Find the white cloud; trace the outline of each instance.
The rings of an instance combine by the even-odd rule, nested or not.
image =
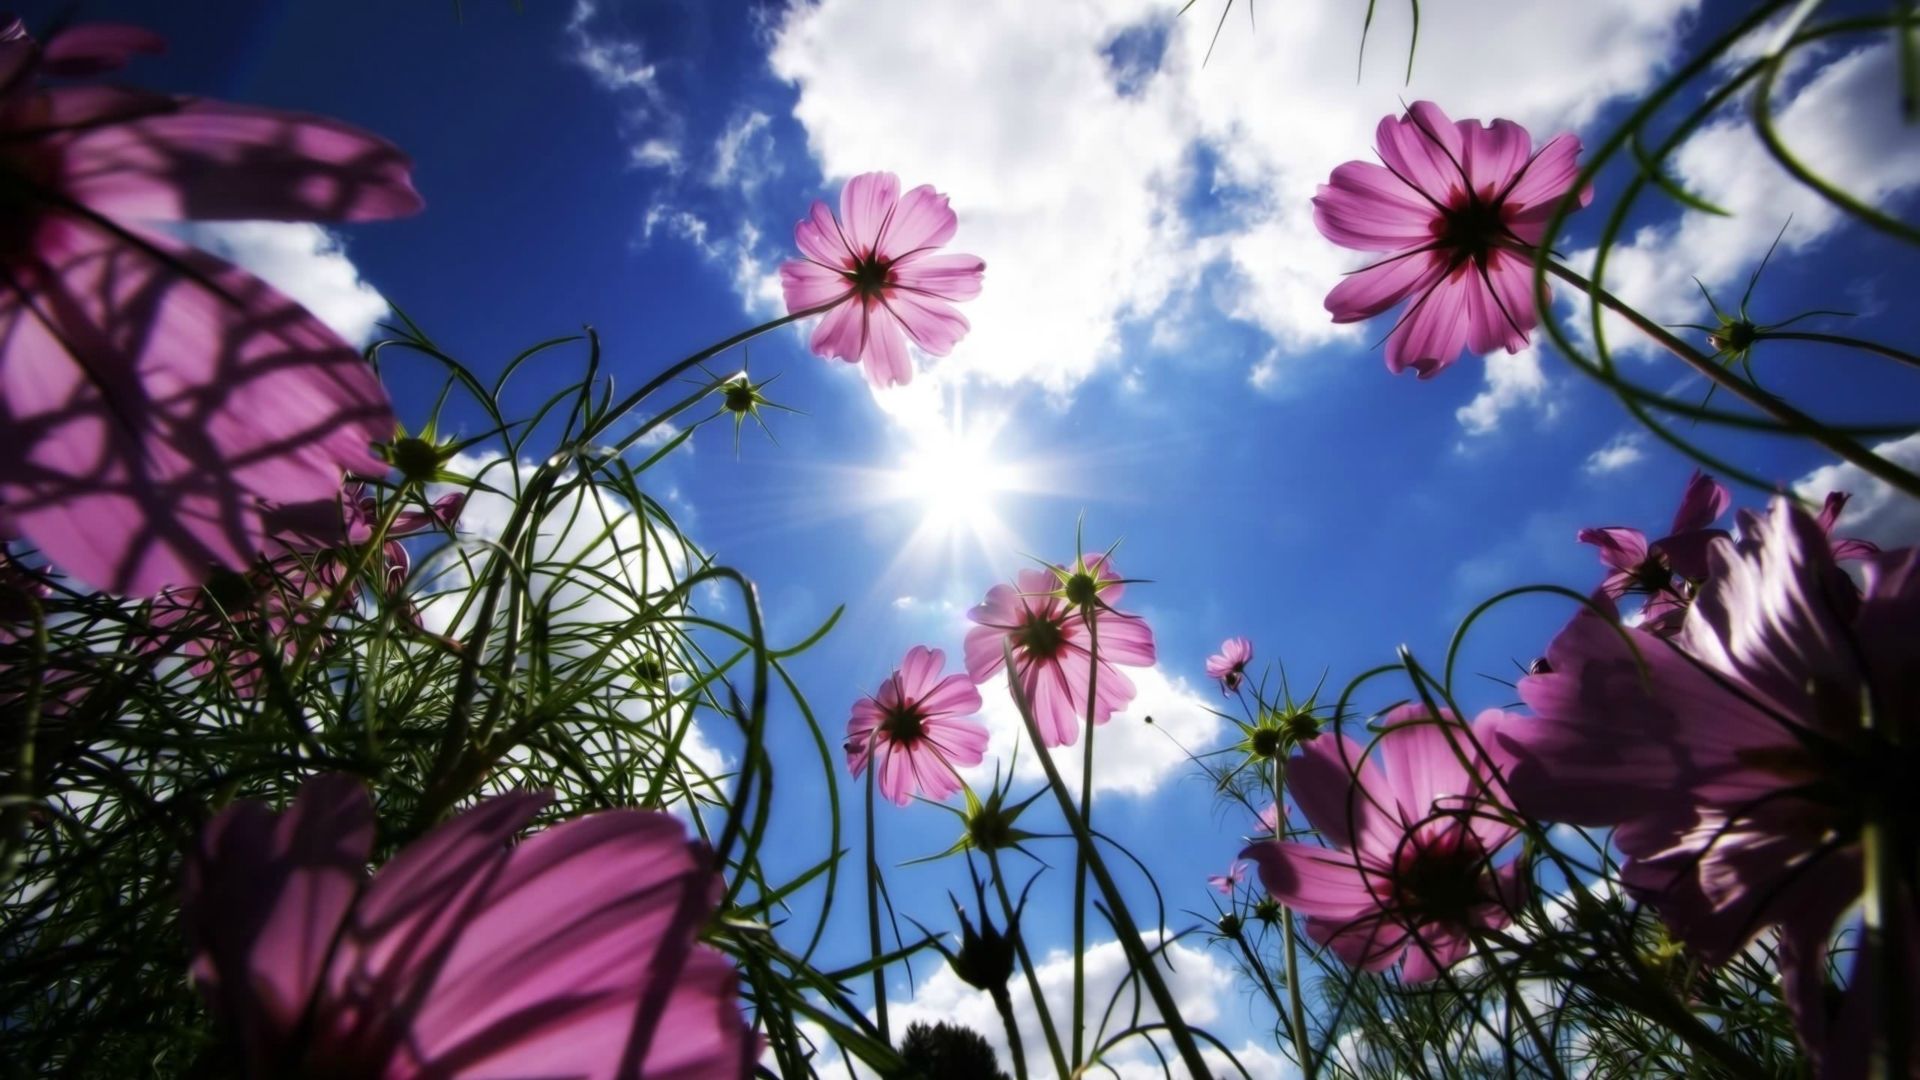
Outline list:
[[[615,95],[623,107],[623,129],[632,142],[628,155],[635,166],[678,172],[682,165],[681,135],[682,119],[670,108],[660,80],[660,71],[640,39],[601,27],[598,0],[576,0],[564,29],[568,59],[587,73],[596,85]]]
[[[377,323],[390,314],[390,305],[378,291],[364,281],[347,254],[339,237],[321,226],[302,222],[243,221],[239,222],[190,222],[177,225],[172,230],[186,241],[250,271],[302,305],[348,341],[359,347],[372,339]]]
[[[769,116],[757,110],[750,110],[735,116],[715,142],[712,167],[707,178],[709,185],[716,187],[734,187],[748,194],[768,179],[780,172],[780,165],[774,154],[774,142],[769,128],[771,121]]]
[[[1831,491],[1846,491],[1853,496],[1839,522],[1838,534],[1872,541],[1887,549],[1920,545],[1920,501],[1903,494],[1852,464],[1840,463],[1818,468],[1793,484],[1797,494],[1817,505]],[[1913,470],[1920,470],[1920,433],[1872,447],[1881,458]]]
[[[1639,432],[1627,432],[1616,436],[1590,454],[1584,463],[1583,470],[1590,475],[1604,475],[1619,471],[1641,462],[1645,457],[1646,436]]]
[[[1729,212],[1729,218],[1689,210],[1671,225],[1644,227],[1609,255],[1605,285],[1640,311],[1663,323],[1713,321],[1692,280],[1696,276],[1712,290],[1723,311],[1737,306],[1747,278],[1784,226],[1776,259],[1813,247],[1846,222],[1841,212],[1781,169],[1754,134],[1743,95],[1740,108],[1706,126],[1683,145],[1672,161],[1671,173],[1684,188]],[[1860,199],[1879,204],[1920,184],[1920,133],[1900,117],[1897,64],[1891,47],[1874,44],[1839,56],[1807,74],[1805,83],[1776,112],[1778,131],[1798,158]],[[1651,352],[1659,347],[1612,317],[1605,325],[1610,347]],[[1808,297],[1808,307],[1833,306],[1845,297]],[[1575,266],[1590,268],[1594,253],[1585,250],[1570,257]],[[1590,336],[1590,322],[1584,312],[1571,321],[1577,332]],[[1798,312],[1753,312],[1763,322]]]
[[[945,965],[921,983],[910,1001],[890,1001],[890,1022],[897,1033],[914,1022],[958,1024],[982,1035],[994,1048],[1002,1070],[1011,1075],[1012,1067],[1005,1028],[989,996],[964,983]],[[1187,1023],[1202,1027],[1220,1022],[1241,995],[1237,974],[1218,952],[1175,941],[1160,959],[1161,974]],[[1108,1038],[1132,1021],[1134,994],[1138,994],[1141,1024],[1154,1022],[1160,1015],[1143,986],[1121,988],[1130,968],[1124,949],[1116,940],[1091,944],[1085,951],[1084,968],[1089,1005],[1089,1040],[1093,1036],[1108,1002],[1117,991],[1122,994]],[[1070,954],[1057,950],[1043,958],[1036,956],[1038,980],[1062,1039],[1069,1040],[1073,963]],[[1044,1075],[1051,1069],[1049,1053],[1026,980],[1017,974],[1009,985],[1012,1008],[1031,1075]],[[1142,1080],[1165,1075],[1151,1049],[1137,1038],[1116,1047],[1105,1061],[1125,1080]],[[1233,1052],[1252,1077],[1277,1078],[1298,1076],[1298,1071],[1270,1050],[1248,1042]],[[1219,1076],[1239,1076],[1216,1050],[1203,1051]],[[843,1067],[830,1051],[820,1063],[820,1074]],[[1171,1043],[1162,1036],[1162,1051],[1173,1055]],[[863,1078],[874,1075],[862,1066],[855,1074]],[[1092,1072],[1109,1075],[1104,1068]]]
[[[1415,79],[1403,83],[1406,5],[1381,5],[1365,73],[1354,79],[1360,17],[1350,4],[1328,0],[1263,6],[1256,31],[1230,24],[1204,67],[1213,19],[1171,16],[1172,6],[1145,0],[904,5],[860,0],[794,4],[776,32],[771,65],[799,91],[794,113],[830,181],[874,168],[892,168],[906,184],[929,182],[952,194],[962,224],[953,246],[986,258],[986,291],[966,309],[975,330],[944,365],[951,376],[1030,381],[1064,394],[1116,353],[1120,328],[1188,295],[1207,266],[1224,263],[1231,271],[1219,309],[1265,329],[1283,349],[1358,338],[1329,322],[1321,299],[1353,259],[1321,238],[1310,221],[1313,190],[1343,160],[1368,157],[1376,121],[1415,97],[1432,97],[1458,116],[1512,116],[1543,134],[1590,120],[1604,103],[1644,88],[1666,63],[1697,0],[1627,0],[1550,6],[1476,0],[1425,13]],[[1230,220],[1199,228],[1186,212],[1196,196]],[[1121,63],[1105,54],[1124,33],[1133,47]],[[1212,177],[1196,175],[1202,149],[1218,162]],[[1255,368],[1270,385],[1278,368]]]
[[[583,627],[587,635],[658,607],[698,554],[690,549],[663,548],[661,530],[643,531],[631,505],[597,487],[560,498],[532,539],[533,561],[540,569],[518,585],[526,590],[527,609],[546,621],[550,653],[558,664],[585,659],[602,645],[601,637],[583,640]],[[517,504],[508,495],[475,489],[469,493],[456,527],[461,542],[438,552],[415,569],[412,582],[423,623],[435,633],[462,638],[475,614],[456,615],[477,571],[503,534]],[[635,723],[657,722],[664,738],[668,726],[687,725],[680,751],[686,788],[699,790],[703,778],[721,777],[731,766],[681,706],[664,713],[657,708],[658,690],[631,679],[616,676],[598,695]],[[512,463],[501,457],[460,454],[447,467],[501,491],[519,491],[531,478],[534,466],[528,462]],[[625,671],[660,645],[638,634],[616,643],[607,662]],[[631,753],[632,746],[614,746],[604,731],[588,743],[608,754]],[[684,685],[684,676],[673,672],[674,659],[664,658],[671,687]],[[432,497],[467,488],[435,484],[428,494]],[[671,617],[684,607],[683,602],[660,610],[658,616]],[[719,797],[723,792],[711,789],[701,794]]]
[[[1557,411],[1536,349],[1528,347],[1515,355],[1501,351],[1488,355],[1484,364],[1486,387],[1466,405],[1456,410],[1456,417],[1469,436],[1484,436],[1496,432],[1507,414],[1522,408],[1538,410],[1550,419]]]
[[[1138,692],[1130,706],[1097,728],[1094,739],[1094,789],[1097,794],[1146,796],[1154,792],[1166,781],[1194,769],[1182,747],[1197,754],[1213,747],[1224,723],[1182,678],[1171,679],[1159,668],[1123,668]],[[1024,735],[1022,722],[1005,684],[1004,673],[980,687],[984,705],[981,717],[991,733],[987,757],[979,767],[962,772],[977,788],[991,781],[996,758],[1003,772],[1018,743],[1019,759],[1016,775],[1021,780],[1044,780],[1044,770]],[[1070,791],[1078,794],[1083,750],[1078,742],[1052,751],[1054,761]]]

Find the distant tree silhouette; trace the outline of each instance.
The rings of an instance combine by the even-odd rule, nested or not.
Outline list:
[[[985,1038],[968,1028],[943,1022],[930,1026],[920,1021],[908,1026],[899,1050],[911,1070],[910,1075],[929,1080],[1009,1080],[1007,1074],[1000,1070],[994,1050]]]

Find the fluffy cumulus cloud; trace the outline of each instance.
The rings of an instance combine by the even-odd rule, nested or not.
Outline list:
[[[963,224],[954,246],[987,259],[987,291],[966,309],[976,329],[943,366],[942,378],[1028,379],[1063,394],[1116,354],[1125,325],[1179,306],[1205,277],[1222,282],[1206,292],[1217,312],[1258,325],[1283,349],[1300,350],[1338,340],[1362,346],[1356,331],[1330,325],[1321,299],[1355,259],[1325,242],[1312,226],[1310,198],[1336,164],[1369,155],[1375,123],[1407,100],[1429,96],[1460,117],[1511,116],[1543,136],[1591,121],[1604,104],[1646,88],[1669,60],[1698,0],[1603,0],[1575,5],[1515,5],[1499,0],[1471,0],[1424,13],[1415,78],[1404,82],[1407,5],[1381,4],[1365,67],[1355,79],[1361,12],[1335,0],[1260,6],[1257,29],[1232,18],[1208,58],[1215,19],[1201,6],[1182,19],[1159,0],[990,0],[962,5],[900,5],[877,0],[823,0],[792,6],[774,31],[771,64],[797,91],[794,113],[830,182],[873,168],[893,168],[907,184],[929,182],[952,194]],[[1255,384],[1270,390],[1286,370],[1258,348],[1245,359]]]
[[[1795,483],[1795,493],[1817,505],[1831,491],[1846,491],[1853,496],[1839,523],[1839,534],[1870,540],[1887,549],[1920,545],[1920,501],[1903,494],[1854,465],[1841,463],[1818,468]],[[1920,433],[1880,444],[1872,449],[1882,458],[1920,473]]]
[[[1626,432],[1615,437],[1589,455],[1582,468],[1588,475],[1597,476],[1605,475],[1623,470],[1641,462],[1646,456],[1647,437],[1641,432]]]
[[[1143,669],[1124,669],[1139,693],[1129,707],[1096,729],[1094,748],[1094,789],[1097,794],[1147,796],[1178,776],[1197,773],[1182,747],[1201,752],[1218,743],[1224,722],[1183,678],[1170,678],[1158,667]],[[1003,772],[1018,745],[1017,779],[1044,782],[1044,770],[1024,732],[1022,721],[1001,676],[980,687],[984,705],[981,717],[991,733],[987,756],[980,767],[962,772],[977,789],[992,780],[996,761]],[[1083,749],[1078,744],[1052,750],[1055,763],[1070,789],[1078,793]]]
[[[1456,410],[1456,417],[1468,436],[1486,436],[1498,431],[1507,414],[1522,410],[1537,412],[1550,419],[1556,410],[1537,348],[1527,348],[1516,354],[1496,353],[1487,357],[1485,364],[1485,388],[1465,405]]]
[[[378,323],[390,314],[390,305],[378,291],[363,280],[338,236],[322,227],[308,222],[185,222],[174,229],[186,241],[249,270],[309,310],[348,341],[359,346],[372,339]]]
[[[1003,1071],[1013,1072],[1005,1028],[989,996],[964,983],[945,966],[920,983],[911,1000],[890,1002],[890,1021],[897,1032],[914,1022],[957,1024],[981,1034],[993,1045]],[[1240,1002],[1239,978],[1220,954],[1177,941],[1167,948],[1160,971],[1186,1022],[1203,1028],[1221,1022]],[[1127,979],[1130,969],[1125,952],[1117,941],[1093,944],[1085,951],[1085,973],[1090,1011],[1090,1038],[1108,1001],[1120,996],[1113,1015],[1131,1019],[1137,993],[1142,1024],[1152,1022],[1160,1016],[1145,990]],[[1031,991],[1022,977],[1016,977],[1010,985],[1011,1002],[1031,1074],[1043,1075],[1052,1067]],[[1057,1027],[1065,1024],[1071,1013],[1072,957],[1060,950],[1043,958],[1037,956],[1037,978]],[[1123,1080],[1143,1080],[1166,1075],[1152,1049],[1139,1039],[1116,1046],[1104,1062]],[[1299,1072],[1270,1049],[1248,1042],[1233,1053],[1252,1077],[1296,1077]],[[1208,1059],[1222,1077],[1239,1075],[1219,1052],[1208,1050]],[[838,1069],[837,1055],[830,1051],[824,1056]],[[1162,1040],[1162,1051],[1173,1054],[1171,1044]],[[1111,1037],[1122,1024],[1116,1024],[1105,1033]],[[873,1075],[861,1068],[856,1076]]]
[[[1835,206],[1791,177],[1769,154],[1754,131],[1744,104],[1702,128],[1675,154],[1669,171],[1683,187],[1728,212],[1728,217],[1688,210],[1673,223],[1644,227],[1610,254],[1604,277],[1609,288],[1659,322],[1712,322],[1693,280],[1704,282],[1724,309],[1736,305],[1747,278],[1779,235],[1778,259],[1814,246],[1849,220]],[[1900,117],[1897,58],[1890,46],[1875,44],[1804,63],[1798,88],[1775,106],[1778,132],[1799,159],[1864,202],[1881,205],[1920,184],[1920,133]],[[1605,325],[1611,347],[1648,351],[1659,348],[1614,319]],[[1846,296],[1810,297],[1811,306],[1846,307]],[[1755,311],[1762,323],[1797,313]],[[1591,266],[1592,252],[1575,253],[1575,264]],[[1589,334],[1585,317],[1573,321],[1576,329]]]

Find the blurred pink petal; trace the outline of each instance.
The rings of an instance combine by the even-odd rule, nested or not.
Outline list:
[[[1383,118],[1376,131],[1376,148],[1382,163],[1348,162],[1336,168],[1314,199],[1316,227],[1334,244],[1388,256],[1352,273],[1326,297],[1326,306],[1336,323],[1362,321],[1407,303],[1387,339],[1387,365],[1395,374],[1410,369],[1427,379],[1453,363],[1464,349],[1483,354],[1500,347],[1514,353],[1525,347],[1536,324],[1531,250],[1540,243],[1546,221],[1574,185],[1580,143],[1571,135],[1559,136],[1534,153],[1528,131],[1509,120],[1452,122],[1434,103],[1419,100],[1403,116]],[[1591,192],[1581,191],[1577,200],[1585,206]]]
[[[386,216],[418,209],[405,156],[378,139],[332,121],[113,87],[36,88],[31,41],[16,37],[0,46],[0,66],[23,63],[0,115],[7,169],[27,197],[0,229],[0,499],[16,526],[53,562],[89,586],[138,595],[203,581],[213,568],[247,569],[266,541],[260,506],[329,498],[347,471],[385,474],[370,445],[392,436],[393,423],[385,391],[356,351],[303,309],[247,273],[142,229],[137,221],[180,217],[339,220]],[[158,45],[157,39],[127,27],[92,26],[56,37],[39,60],[50,70],[105,70]]]
[[[928,355],[946,356],[969,330],[969,322],[951,304],[978,296],[985,264],[973,256],[931,254],[952,239],[958,224],[945,196],[924,185],[901,195],[898,177],[885,172],[856,175],[842,189],[839,217],[818,200],[795,228],[795,242],[803,257],[783,263],[780,273],[788,313],[812,311],[831,304],[811,338],[810,349],[820,357],[861,364],[875,387],[905,384],[913,377],[908,340]]]
[[[1246,668],[1252,657],[1252,643],[1246,637],[1234,637],[1223,641],[1220,652],[1209,657],[1205,663],[1206,674],[1220,682],[1222,693],[1229,696],[1238,690],[1244,680]]]
[[[704,846],[688,842],[680,822],[659,811],[605,811],[549,827],[515,846],[508,843],[546,801],[544,796],[507,795],[482,803],[411,844],[368,880],[364,868],[372,840],[372,811],[358,781],[336,776],[311,780],[287,812],[276,816],[255,803],[237,803],[212,821],[188,859],[182,905],[196,977],[216,1009],[240,1031],[254,1075],[308,1074],[379,1077],[564,1075],[578,1077],[747,1076],[757,1051],[736,1001],[733,965],[694,938],[711,914],[719,889]]]
[[[1507,926],[1518,899],[1518,872],[1493,862],[1519,833],[1500,819],[1501,800],[1492,787],[1493,769],[1471,740],[1484,744],[1507,718],[1496,710],[1482,715],[1469,727],[1445,712],[1435,719],[1419,705],[1397,707],[1384,719],[1379,767],[1365,760],[1363,746],[1336,733],[1312,741],[1288,765],[1294,798],[1331,846],[1265,840],[1249,845],[1240,856],[1255,861],[1270,895],[1306,916],[1308,933],[1350,965],[1378,971],[1402,959],[1401,978],[1408,983],[1428,980],[1463,957],[1470,930]]]
[[[94,75],[123,68],[136,53],[157,54],[165,51],[165,39],[138,26],[107,23],[82,23],[65,28],[47,42],[40,58],[41,69],[50,74],[67,77]]]

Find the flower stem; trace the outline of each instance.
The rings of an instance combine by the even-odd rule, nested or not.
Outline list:
[[[1051,1016],[1051,1011],[1041,990],[1036,971],[1023,937],[1017,932],[1017,914],[1002,876],[997,853],[993,848],[987,848],[986,852],[994,885],[1002,906],[1004,919],[1015,944],[1016,952],[1024,973],[1057,1075],[1068,1076],[1069,1070],[1056,1027]]]
[[[996,986],[990,994],[999,1013],[1008,1038],[1008,1042],[1015,1072],[1016,1080],[1027,1080],[1028,1074],[1023,1045],[1011,1005],[1009,993],[1004,986]]]
[[[1807,331],[1760,331],[1752,337],[1755,342],[1770,340],[1793,340],[1829,344],[1860,349],[1878,354],[1916,368],[1920,368],[1920,355],[1868,340],[1841,335]]]
[[[1862,833],[1864,872],[1863,920],[1865,929],[1867,975],[1877,992],[1871,995],[1877,1007],[1867,1075],[1873,1080],[1904,1080],[1908,1077],[1910,998],[1912,991],[1907,970],[1910,926],[1901,905],[1902,874],[1907,848],[1900,835],[1900,809],[1881,793],[1872,799]],[[1893,736],[1870,699],[1862,709],[1862,726],[1869,736]]]
[[[1122,895],[1095,846],[1095,838],[1080,819],[1051,756],[1043,750],[1037,755],[1064,818],[1072,829],[1089,869],[1105,900],[1120,944],[1126,953],[1131,967],[1140,975],[1186,1066],[1194,1077],[1209,1077],[1210,1071],[1161,974],[1155,954],[1147,949]],[[1002,642],[1010,692],[1020,714],[1029,740],[1037,747],[1044,746],[1031,706],[1021,689],[1011,651],[1011,643]]]
[[[879,916],[878,877],[879,873],[875,849],[874,800],[875,777],[877,762],[870,757],[867,763],[867,779],[865,795],[866,826],[865,831],[866,855],[866,882],[870,951],[876,963],[883,954],[882,940]],[[881,1038],[891,1045],[886,989],[883,965],[878,965],[872,973],[877,1025]]]
[[[1482,935],[1470,930],[1470,937],[1488,970],[1499,979],[1506,993],[1510,1009],[1519,1016],[1524,1027],[1539,1053],[1545,1066],[1554,1080],[1565,1080],[1565,1074],[1549,1041],[1540,1028],[1532,1011],[1526,1004],[1514,977],[1498,960]]]
[[[1725,389],[1749,405],[1901,491],[1920,498],[1920,478],[1870,452],[1851,439],[1840,436],[1810,416],[1738,378],[1709,357],[1601,287],[1561,263],[1548,258],[1544,263],[1549,272],[1584,292],[1668,350],[1715,385]]]
[[[1291,1033],[1305,1080],[1315,1080],[1317,1066],[1308,1036],[1303,1000],[1299,985],[1298,962],[1298,949],[1291,908],[1283,904],[1280,909]],[[1275,804],[1276,842],[1281,831],[1280,824],[1283,815],[1280,809],[1284,786],[1284,767],[1282,758],[1275,758],[1272,787]]]
[[[1083,1063],[1083,1045],[1085,1018],[1085,992],[1084,956],[1088,844],[1076,848],[1073,934],[1074,938],[1072,1062],[1077,1066]],[[1089,632],[1089,674],[1082,763],[1079,821],[1087,834],[1091,835],[1092,774],[1095,719],[1097,703],[1098,659],[1097,620],[1090,610],[1083,613]],[[1042,747],[1039,752],[1042,757],[1048,756]]]

